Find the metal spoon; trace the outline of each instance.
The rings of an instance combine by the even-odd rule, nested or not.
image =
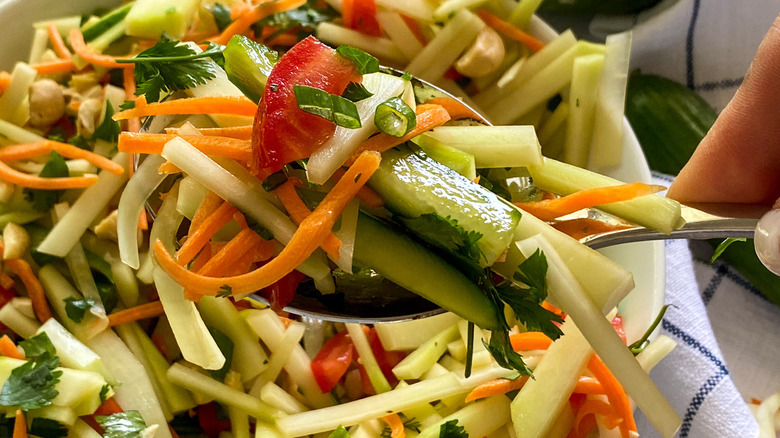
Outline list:
[[[738,205],[703,205],[683,206],[681,213],[686,225],[668,235],[642,227],[633,227],[616,231],[587,236],[580,241],[594,249],[627,243],[652,240],[683,239],[747,238],[753,237],[758,218],[767,209],[762,207],[748,208]],[[402,292],[391,299],[366,296],[361,299],[346,300],[343,294],[321,295],[312,289],[299,291],[292,302],[283,309],[288,312],[306,317],[341,322],[377,323],[417,319],[444,313],[443,309],[416,295]],[[425,101],[435,97],[446,97],[454,99],[478,115],[479,113],[462,101],[443,89],[418,78],[414,77],[412,81],[414,91],[418,101]],[[164,120],[160,117],[144,123],[144,131],[155,132],[168,125],[173,119]],[[400,76],[404,72],[391,68],[383,68],[384,72]],[[267,304],[267,300],[259,295],[252,295],[254,299]],[[582,214],[591,215],[593,210],[585,210]]]

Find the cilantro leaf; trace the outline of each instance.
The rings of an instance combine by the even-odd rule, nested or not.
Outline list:
[[[379,62],[377,58],[361,50],[351,46],[343,45],[336,49],[337,53],[353,62],[358,72],[362,75],[371,73],[375,73],[379,71]]]
[[[457,419],[454,419],[441,424],[439,432],[439,438],[468,438],[469,436],[464,427],[459,425]]]
[[[99,397],[101,404],[105,402],[108,398],[108,394],[111,388],[109,384],[107,384],[102,387],[101,388],[99,395]]]
[[[522,356],[513,350],[507,330],[492,330],[489,343],[483,340],[483,344],[493,357],[499,366],[509,369],[513,369],[517,371],[522,375],[532,375],[532,371],[524,362]]]
[[[226,360],[222,368],[215,370],[207,370],[210,375],[216,380],[223,382],[231,367],[234,348],[234,344],[231,339],[221,332],[211,327],[207,327],[209,331]]]
[[[28,361],[11,371],[10,375],[0,390],[0,405],[9,406],[20,406],[24,411],[40,408],[51,405],[52,401],[59,393],[54,387],[59,382],[62,370],[55,370],[59,365],[59,358],[48,353],[43,353],[35,359]]]
[[[113,106],[111,104],[110,100],[106,100],[106,105],[105,116],[102,122],[95,130],[92,137],[92,140],[100,139],[112,143],[117,142],[121,129],[119,122],[113,120],[112,117],[114,114]]]
[[[332,432],[331,433],[328,437],[329,438],[351,438],[351,436],[348,432],[344,426],[340,425],[339,427]]]
[[[31,203],[33,208],[37,211],[45,212],[50,210],[59,200],[60,196],[64,193],[64,190],[51,190],[25,189],[25,196],[27,201]],[[69,171],[66,163],[63,157],[55,151],[52,151],[46,163],[39,174],[40,177],[50,178],[69,177]]]
[[[477,262],[484,256],[476,243],[482,238],[482,234],[472,231],[467,232],[457,221],[448,216],[443,217],[435,213],[420,214],[417,218],[401,218],[403,224],[421,236],[430,243],[441,248],[475,262]]]
[[[26,358],[33,359],[41,356],[47,353],[52,356],[56,356],[56,350],[46,332],[42,332],[26,340],[21,341],[19,344],[24,351]]]
[[[519,265],[518,269],[514,274],[514,279],[528,285],[530,291],[542,301],[546,296],[546,277],[548,266],[546,257],[539,248],[534,253]]]
[[[160,100],[161,93],[185,90],[204,83],[215,77],[216,67],[208,58],[218,62],[222,61],[222,46],[211,43],[207,49],[199,53],[187,44],[182,44],[163,35],[157,44],[132,58],[120,60],[119,62],[135,64],[134,74],[137,84],[136,95],[146,95],[147,101],[156,102]]]
[[[148,427],[138,411],[132,410],[120,413],[103,416],[95,416],[96,421],[103,427],[104,431],[103,438],[140,438],[143,431]]]
[[[95,305],[97,304],[94,299],[88,297],[83,299],[75,299],[71,297],[65,299],[65,308],[68,318],[77,323],[80,323],[83,319],[87,310],[91,309]]]
[[[353,102],[357,102],[372,96],[373,94],[365,88],[362,84],[354,82],[350,82],[342,94],[342,98],[343,97]]]
[[[51,438],[65,438],[68,434],[68,428],[64,425],[54,420],[41,417],[36,417],[31,422],[29,431],[30,435]]]
[[[216,296],[219,298],[223,298],[228,297],[232,295],[232,288],[230,285],[224,284],[219,288],[219,292]]]
[[[277,30],[265,38],[266,41],[271,41],[277,36],[291,29],[297,28],[301,30],[298,36],[302,37],[313,32],[318,23],[332,20],[333,19],[339,17],[339,13],[334,9],[327,5],[324,7],[315,7],[318,3],[317,0],[307,0],[306,4],[298,8],[292,10],[276,13],[259,21],[255,25],[255,31],[256,35],[262,34],[262,27],[270,27]]]

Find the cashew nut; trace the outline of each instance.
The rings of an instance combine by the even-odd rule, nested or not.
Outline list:
[[[4,228],[2,233],[4,244],[3,258],[4,260],[21,258],[23,256],[27,253],[30,243],[29,235],[25,229],[13,222],[9,222]]]
[[[470,47],[455,63],[454,67],[459,73],[472,78],[488,75],[500,67],[505,55],[505,48],[502,40],[498,33],[491,28],[486,26],[477,36],[475,40]]]
[[[30,123],[34,126],[41,127],[45,127],[54,123],[64,115],[65,107],[65,99],[61,88],[53,79],[43,79],[35,82],[30,86],[29,94],[30,116]]]

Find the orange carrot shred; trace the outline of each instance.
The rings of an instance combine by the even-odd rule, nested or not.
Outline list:
[[[617,413],[623,420],[620,425],[621,433],[624,437],[629,436],[629,432],[637,430],[629,400],[625,391],[617,380],[598,356],[594,354],[591,358],[588,364],[588,369],[601,384],[610,403],[614,408]]]
[[[552,222],[551,226],[575,239],[579,240],[586,236],[624,229],[631,228],[630,225],[614,223],[614,224],[590,218],[577,218],[573,219]]]
[[[131,307],[108,315],[109,326],[111,327],[143,319],[155,317],[162,315],[164,311],[161,301],[151,301],[151,302]]]
[[[384,422],[390,427],[391,433],[391,438],[405,438],[405,427],[403,422],[398,414],[394,413],[379,418]]]
[[[21,279],[27,290],[32,303],[33,309],[36,316],[41,323],[45,322],[52,316],[51,311],[42,286],[40,282],[33,272],[28,262],[22,259],[10,259],[5,261],[6,265]],[[4,245],[0,241],[0,252],[4,251]]]
[[[248,126],[207,128],[200,128],[199,130],[202,135],[207,136],[227,137],[242,140],[251,140],[253,126],[249,125]],[[166,128],[166,133],[178,135],[178,128]]]
[[[206,246],[211,238],[223,227],[232,220],[233,214],[237,211],[233,206],[226,202],[224,202],[210,216],[203,220],[199,227],[189,234],[181,247],[176,253],[176,257],[179,264],[186,265]]]
[[[381,196],[368,186],[364,186],[358,191],[357,198],[366,206],[370,208],[377,208],[382,207],[385,203]],[[337,168],[333,175],[333,179],[338,179],[342,177],[345,171],[343,168]]]
[[[202,152],[208,155],[230,158],[235,160],[248,161],[252,160],[252,147],[250,141],[225,137],[169,134],[159,134],[128,132],[122,132],[119,137],[118,146],[119,151],[123,152],[145,154],[160,154],[165,144],[172,139],[179,137],[185,140]]]
[[[299,196],[291,180],[288,180],[276,188],[274,193],[279,199],[295,223],[299,225],[311,212],[303,202]],[[330,233],[325,240],[322,245],[323,250],[334,260],[338,260],[340,255],[340,248],[342,243],[338,237]]]
[[[510,336],[510,341],[514,350],[516,351],[545,350],[552,344],[552,340],[543,333],[539,332],[523,332],[521,333],[515,333]]]
[[[638,182],[583,190],[562,197],[534,202],[515,203],[515,205],[542,220],[549,221],[565,215],[573,213],[582,209],[610,203],[626,201],[662,191],[666,187],[655,185],[650,185]]]
[[[134,74],[134,64],[131,64],[133,67],[129,68],[123,69],[123,85],[125,92],[126,100],[133,100],[136,92],[136,86]],[[132,132],[139,132],[141,127],[141,123],[139,118],[130,118],[127,123],[127,131]],[[132,176],[131,172],[130,176]]]
[[[124,171],[123,167],[109,159],[90,151],[75,146],[70,144],[49,140],[45,140],[36,143],[13,145],[0,149],[0,161],[13,161],[30,158],[43,155],[48,153],[54,151],[68,158],[75,159],[84,159],[97,167],[120,176]]]
[[[524,386],[528,379],[528,376],[522,376],[514,379],[496,379],[479,385],[472,390],[465,398],[465,402],[476,400],[489,397],[495,395],[505,394],[511,391],[520,389]]]
[[[15,344],[8,335],[4,335],[0,339],[0,355],[16,359],[23,360],[25,359],[24,355],[18,350]]]
[[[6,88],[10,85],[11,79],[11,75],[9,72],[5,71],[0,71],[0,94],[2,94]]]
[[[73,49],[79,57],[92,64],[103,67],[110,68],[131,68],[133,64],[131,63],[118,63],[116,58],[106,55],[94,52],[87,44],[82,33],[78,28],[73,28],[69,34],[69,39]]]
[[[583,422],[583,419],[588,416],[593,416],[597,423],[602,416],[602,423],[608,426],[610,429],[621,422],[612,406],[602,400],[594,399],[587,399],[579,408],[576,415],[573,428],[575,429],[579,436],[585,436],[593,429],[593,425],[589,422]]]
[[[346,163],[348,165],[352,163],[361,152],[366,151],[371,151],[384,152],[425,132],[434,128],[442,125],[451,119],[445,108],[438,105],[422,104],[417,106],[416,110],[417,116],[417,125],[410,133],[401,138],[394,137],[384,134],[378,134],[361,143]]]
[[[5,289],[11,289],[14,287],[15,283],[12,277],[11,277],[5,272],[0,272],[0,287],[4,288]]]
[[[530,35],[514,26],[510,23],[505,21],[489,12],[481,8],[480,10],[476,11],[477,15],[489,26],[506,37],[519,42],[535,52],[540,50],[545,46],[542,42]]]
[[[209,277],[194,273],[179,265],[159,240],[154,245],[155,255],[160,267],[182,286],[200,295],[213,295],[229,290],[233,295],[256,291],[272,284],[279,280],[294,269],[317,249],[330,233],[342,211],[355,196],[359,188],[363,186],[379,166],[381,155],[377,152],[367,151],[360,156],[318,206],[300,225],[286,246],[277,256],[261,267],[246,274],[222,278]]]
[[[242,34],[250,28],[250,26],[261,19],[273,14],[297,8],[305,4],[305,0],[278,0],[270,2],[264,2],[258,5],[245,10],[238,18],[225,28],[221,34],[212,40],[212,41],[222,45],[226,45],[234,35]]]
[[[122,111],[114,115],[113,119],[117,121],[138,117],[143,117],[155,115],[179,115],[202,114],[224,114],[254,117],[258,105],[247,98],[240,96],[208,96],[177,99],[160,102],[148,103],[141,105],[136,104],[134,108]]]
[[[27,428],[27,424],[24,412],[20,409],[16,410],[14,425],[14,430],[11,438],[28,438]]]
[[[204,198],[204,199],[196,210],[190,225],[190,233],[198,229],[206,218],[214,213],[217,209],[224,201],[217,195],[213,192],[209,191]]]
[[[419,23],[415,19],[403,14],[401,14],[402,19],[411,32],[419,42],[423,46],[427,45],[427,41],[421,30]]]
[[[585,394],[604,394],[604,389],[599,381],[592,377],[585,376],[581,376],[578,381],[572,393]]]
[[[425,104],[435,104],[444,107],[452,120],[458,120],[468,118],[476,120],[485,124],[485,119],[479,114],[474,111],[458,99],[454,99],[449,97],[442,96],[440,97],[435,97],[425,101]]]
[[[39,75],[43,75],[59,73],[72,72],[77,70],[77,67],[73,61],[69,59],[61,60],[33,64],[32,66],[36,71]]]
[[[65,44],[60,33],[57,24],[52,21],[48,23],[47,28],[49,39],[55,52],[60,58],[68,60],[72,59],[72,54]]]
[[[176,166],[172,163],[167,161],[158,167],[158,173],[163,174],[169,175],[181,173],[183,171]]]

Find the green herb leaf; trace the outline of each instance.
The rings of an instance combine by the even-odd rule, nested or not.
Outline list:
[[[29,430],[30,435],[49,438],[62,438],[68,436],[68,428],[64,425],[54,420],[41,417],[36,417],[31,422]]]
[[[135,108],[135,101],[133,100],[126,100],[121,104],[120,105],[120,110],[124,111],[129,110]]]
[[[715,249],[713,254],[710,260],[710,265],[714,264],[715,260],[719,258],[728,247],[732,244],[736,242],[746,242],[747,238],[727,238],[721,242]]]
[[[362,75],[379,72],[379,62],[377,58],[361,50],[351,46],[343,45],[336,49],[337,53],[353,62],[358,72]]]
[[[87,311],[97,304],[93,298],[75,299],[70,297],[65,299],[65,308],[68,318],[77,323],[80,323],[83,319]]]
[[[464,427],[459,425],[457,419],[453,419],[444,423],[440,426],[439,438],[468,438],[469,436]]]
[[[319,89],[303,85],[294,85],[293,90],[295,95],[298,108],[309,113],[333,122],[340,126],[355,129],[361,126],[360,118],[354,103],[340,96],[336,96]]]
[[[100,297],[104,308],[106,313],[110,313],[117,305],[119,300],[118,295],[116,288],[114,284],[107,282],[99,281],[98,282],[96,278],[96,284],[98,291]]]
[[[92,141],[98,139],[113,143],[117,142],[121,129],[119,122],[113,120],[114,111],[110,101],[107,98],[106,103],[105,117],[102,122],[95,130],[92,137]]]
[[[107,397],[111,387],[109,386],[111,385],[107,384],[103,386],[102,385],[99,395],[99,397],[101,404],[106,401],[108,397]]]
[[[460,226],[456,220],[449,217],[443,217],[435,213],[427,213],[414,218],[400,218],[403,224],[418,234],[425,237],[427,241],[448,251],[462,256],[470,260],[477,262],[484,257],[476,243],[482,238],[482,234],[474,231],[467,232],[464,228]]]
[[[221,3],[215,3],[213,6],[211,11],[216,24],[221,33],[222,31],[232,23],[231,15],[231,11],[229,7],[227,7]]]
[[[332,432],[331,433],[328,438],[351,438],[351,436],[348,432],[345,427],[340,425],[339,427]]]
[[[19,344],[24,351],[26,359],[34,359],[48,353],[51,357],[56,355],[56,350],[46,332],[42,332],[26,340],[21,341]]]
[[[37,211],[45,212],[50,210],[59,200],[60,196],[64,193],[64,190],[49,190],[25,189],[25,196],[27,201],[31,203],[33,208]],[[39,174],[40,177],[49,178],[69,177],[69,171],[66,163],[63,157],[55,151],[52,151],[47,162],[44,166]]]
[[[357,102],[372,96],[373,94],[366,89],[362,84],[354,82],[350,82],[347,86],[345,90],[341,96],[353,102]]]
[[[640,339],[628,346],[629,349],[635,356],[640,353],[646,348],[649,343],[648,339],[652,333],[656,328],[663,318],[667,310],[670,305],[664,305],[658,314],[653,322],[648,328]]]
[[[260,35],[263,27],[274,27],[276,31],[264,39],[267,41],[271,41],[277,36],[291,29],[299,29],[298,36],[301,38],[313,32],[318,24],[321,22],[329,21],[340,16],[336,10],[327,5],[324,7],[315,7],[318,3],[317,0],[307,0],[306,4],[298,8],[284,12],[276,13],[257,22],[255,26],[255,34]]]
[[[131,410],[120,413],[103,416],[95,416],[96,421],[103,427],[104,431],[103,438],[141,438],[143,430],[148,427],[139,412],[135,410]]]
[[[68,140],[68,143],[75,146],[85,150],[91,150],[90,146],[87,140],[83,136],[79,135],[75,135]]]
[[[226,359],[223,367],[217,370],[207,370],[210,375],[215,379],[221,382],[224,380],[231,367],[234,348],[234,344],[231,339],[221,332],[211,327],[206,327],[214,339],[218,347]]]
[[[509,369],[513,369],[524,375],[532,375],[532,371],[524,362],[522,356],[513,350],[507,330],[492,330],[489,344],[483,340],[483,344],[500,366]]]
[[[416,114],[400,97],[392,97],[377,106],[374,117],[374,123],[381,132],[388,135],[399,138],[404,136],[413,130],[416,126]]]
[[[137,84],[136,95],[146,95],[147,101],[156,102],[160,100],[161,93],[185,90],[206,82],[215,77],[216,68],[209,58],[217,62],[222,62],[222,46],[212,44],[205,50],[199,53],[188,45],[170,39],[164,34],[157,44],[132,58],[119,60],[120,63],[135,63],[134,75]]]
[[[219,289],[220,292],[216,295],[219,298],[224,298],[228,297],[232,295],[232,287],[226,284],[223,284]]]
[[[7,406],[19,406],[26,411],[51,405],[52,401],[59,393],[54,387],[59,381],[63,371],[55,370],[59,365],[59,358],[48,353],[44,353],[34,359],[26,362],[13,370],[0,391],[0,405]]]
[[[401,77],[402,80],[406,81],[410,81],[413,79],[413,75],[412,74],[408,72],[404,72],[402,76]]]

